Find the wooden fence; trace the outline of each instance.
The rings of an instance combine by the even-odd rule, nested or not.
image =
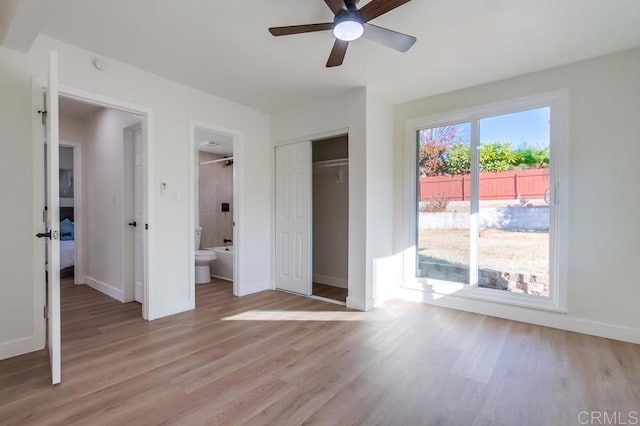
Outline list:
[[[549,169],[529,169],[527,170],[514,170],[505,172],[487,173],[480,173],[480,199],[485,200],[518,199],[542,199],[549,186]],[[446,195],[449,201],[456,201],[469,200],[471,192],[471,175],[453,175],[451,176],[420,177],[419,196],[421,201],[427,201],[438,197],[442,194]]]

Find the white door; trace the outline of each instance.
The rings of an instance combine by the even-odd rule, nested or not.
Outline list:
[[[276,193],[276,255],[275,282],[276,288],[307,295],[311,294],[311,223],[312,159],[311,141],[276,147]]]
[[[48,213],[47,218],[48,244],[47,255],[47,305],[48,343],[53,385],[61,382],[61,334],[60,311],[60,256],[59,233],[59,130],[58,93],[58,58],[55,52],[50,53],[49,77],[46,96],[46,118],[47,162],[46,166],[47,198]]]
[[[144,294],[144,280],[145,230],[144,193],[144,150],[142,126],[139,124],[132,130],[133,146],[133,214],[136,225],[134,229],[134,300],[143,304]]]

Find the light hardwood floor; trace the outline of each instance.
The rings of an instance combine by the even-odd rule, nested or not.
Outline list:
[[[640,409],[640,346],[419,304],[393,300],[371,313],[354,312],[337,305],[279,292],[264,292],[239,299],[232,296],[228,282],[197,286],[197,310],[151,322],[142,321],[138,304],[121,304],[85,286],[63,285],[63,384],[50,386],[46,351],[0,361],[0,424],[120,425],[129,424],[260,424],[511,425],[577,425],[579,412],[593,410],[626,413]]]

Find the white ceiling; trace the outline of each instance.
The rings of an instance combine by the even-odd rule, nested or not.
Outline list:
[[[79,101],[67,97],[59,96],[59,110],[60,114],[65,116],[79,119],[83,120],[84,119],[91,114],[101,109],[103,107],[96,105]]]
[[[640,0],[415,0],[371,22],[416,36],[419,40],[409,52],[402,54],[364,39],[353,42],[350,46],[343,66],[327,70],[325,64],[334,40],[331,31],[275,38],[268,33],[267,27],[331,21],[332,15],[323,0],[252,0],[232,1],[172,0],[66,0],[50,15],[43,32],[48,35],[226,98],[266,111],[270,111],[357,87],[367,86],[395,103],[502,79],[634,47],[640,46]]]
[[[195,142],[199,150],[226,156],[233,156],[233,136],[208,131],[203,129],[196,128],[194,134]]]

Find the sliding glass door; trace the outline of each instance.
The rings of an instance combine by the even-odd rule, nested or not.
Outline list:
[[[457,120],[434,120],[436,125],[414,127],[416,140],[416,164],[415,277],[427,283],[454,283],[500,292],[518,293],[545,298],[550,297],[555,258],[554,226],[555,208],[554,169],[557,165],[554,156],[554,134],[552,130],[552,104],[538,101],[529,107],[520,106],[498,110],[475,111]]]

